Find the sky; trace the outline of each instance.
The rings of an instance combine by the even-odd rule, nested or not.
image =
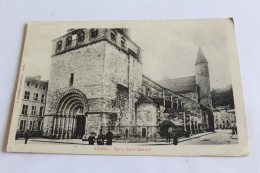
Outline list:
[[[169,78],[175,78],[195,75],[195,63],[199,47],[200,47],[208,61],[211,85],[211,89],[221,88],[231,84],[231,77],[229,64],[230,58],[229,44],[235,44],[234,41],[229,39],[229,29],[226,22],[222,22],[207,20],[179,20],[169,24],[165,23],[160,25],[144,25],[140,26],[136,25],[130,28],[130,38],[142,48],[142,65],[143,74],[149,77],[155,81],[159,81],[166,77]],[[45,23],[44,24],[31,27],[32,32],[30,32],[28,42],[30,46],[26,46],[25,52],[29,58],[25,59],[29,67],[26,68],[26,75],[32,76],[41,75],[43,80],[48,80],[49,76],[49,69],[51,61],[52,40],[65,34],[65,32],[72,27],[64,24],[61,25]]]

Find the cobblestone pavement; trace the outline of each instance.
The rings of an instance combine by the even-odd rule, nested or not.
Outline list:
[[[213,145],[230,144],[238,144],[238,140],[237,135],[233,135],[232,137],[232,132],[229,128],[228,130],[216,130],[216,133],[214,133],[204,136],[197,138],[196,138],[179,143],[179,145]]]

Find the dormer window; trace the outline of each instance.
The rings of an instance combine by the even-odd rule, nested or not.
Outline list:
[[[115,31],[111,31],[110,36],[110,37],[112,41],[116,41],[116,35]]]
[[[98,29],[91,29],[90,32],[90,38],[93,39],[97,38],[98,34]]]
[[[72,43],[72,37],[70,36],[66,38],[66,48],[70,47]]]
[[[84,41],[85,37],[85,33],[84,32],[80,32],[78,35],[78,43],[82,43]]]
[[[121,40],[121,45],[124,49],[125,47],[125,42],[126,42],[125,38],[122,37]]]
[[[62,48],[62,41],[58,41],[56,47],[56,52],[60,52]]]

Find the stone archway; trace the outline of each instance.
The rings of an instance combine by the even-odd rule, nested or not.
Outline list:
[[[162,122],[159,126],[159,134],[163,137],[167,137],[167,136],[169,132],[171,136],[172,134],[176,129],[176,127],[174,123],[169,120],[166,120]]]
[[[85,95],[85,94],[78,90],[74,89],[67,91],[61,95],[57,103],[56,108],[56,116],[54,117],[53,128],[53,136],[56,138],[66,139],[67,138],[82,138],[85,132],[86,120],[86,116],[85,118],[86,113],[88,110],[87,103],[87,99]]]

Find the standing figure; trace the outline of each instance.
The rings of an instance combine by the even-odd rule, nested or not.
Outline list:
[[[169,131],[167,133],[166,139],[166,143],[170,143],[171,139],[170,140],[170,135],[171,135]]]
[[[95,141],[95,135],[94,137],[95,133],[93,132],[92,132],[88,139],[89,143],[89,145],[94,145]]]
[[[100,129],[100,133],[97,138],[97,144],[100,145],[104,145],[104,135],[103,135],[101,130]]]
[[[178,136],[174,131],[173,136],[173,143],[174,145],[178,145]]]
[[[110,130],[109,128],[108,131],[106,135],[106,139],[107,139],[106,145],[112,145],[113,134]]]
[[[29,138],[30,138],[30,134],[29,130],[26,130],[24,137],[25,139],[25,143],[26,145]]]
[[[166,139],[166,143],[170,143],[171,141],[171,136],[174,130],[172,127],[169,127],[167,132]]]
[[[235,134],[238,134],[237,130],[237,126],[235,122],[234,124],[234,128]]]

